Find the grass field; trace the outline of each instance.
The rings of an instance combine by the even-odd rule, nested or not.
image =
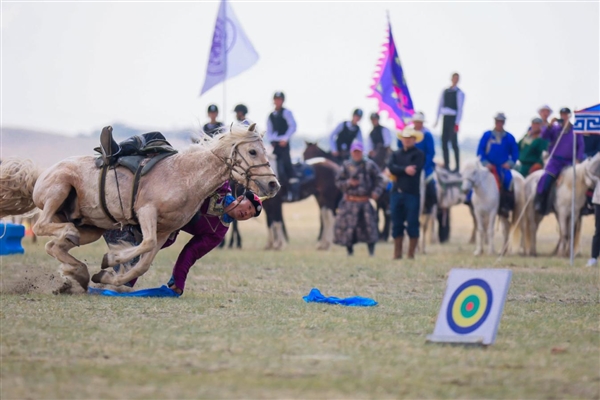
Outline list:
[[[584,221],[582,255],[571,268],[567,260],[549,257],[527,258],[508,256],[496,263],[496,257],[473,258],[474,246],[466,244],[472,224],[464,206],[453,210],[453,235],[451,244],[429,246],[429,253],[413,261],[391,262],[392,243],[377,245],[376,256],[369,259],[365,245],[358,246],[355,257],[348,257],[340,246],[328,252],[316,252],[317,212],[313,199],[285,207],[291,242],[283,252],[263,252],[266,236],[263,217],[242,224],[245,250],[215,250],[193,268],[183,297],[176,299],[125,299],[90,296],[52,296],[52,288],[58,285],[57,262],[44,253],[43,242],[34,246],[25,239],[26,255],[1,257],[1,337],[0,398],[5,399],[72,398],[521,398],[600,398],[600,340],[599,269],[584,268],[592,233],[591,219]],[[513,269],[513,277],[495,345],[484,349],[425,344],[425,337],[433,331],[449,270],[455,267],[477,268],[492,267]],[[305,303],[302,299],[315,286],[325,294],[341,297],[357,295],[375,298],[380,304],[373,308],[352,308]],[[174,247],[159,254],[151,270],[141,279],[139,287],[154,287],[167,282],[174,260],[187,238],[182,236]],[[106,246],[100,242],[74,251],[96,271]],[[556,233],[552,217],[545,220],[540,233],[540,251],[548,253],[555,245]]]

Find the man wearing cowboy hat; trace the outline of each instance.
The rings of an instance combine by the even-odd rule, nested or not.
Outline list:
[[[519,148],[514,136],[510,133],[504,130],[506,118],[504,114],[500,112],[494,117],[495,125],[494,129],[485,132],[482,137],[479,143],[477,154],[482,164],[492,172],[497,174],[501,183],[500,194],[499,215],[508,217],[509,212],[513,210],[515,201],[512,180],[512,175],[511,170],[519,158]]]
[[[367,242],[369,254],[373,257],[376,242],[379,238],[376,211],[370,203],[370,199],[377,200],[384,190],[384,181],[379,169],[373,160],[363,158],[363,143],[355,141],[350,147],[351,159],[344,162],[341,169],[336,178],[336,185],[344,195],[339,205],[334,226],[334,243],[346,247],[349,256],[353,255],[353,244],[360,242]]]
[[[424,205],[424,211],[426,214],[430,214],[434,205],[437,204],[437,198],[436,183],[433,174],[435,170],[435,165],[434,161],[435,155],[435,146],[433,137],[429,129],[424,126],[425,117],[423,112],[416,112],[412,117],[412,124],[415,129],[416,130],[423,133],[423,140],[415,144],[415,147],[422,151],[425,155],[425,163],[423,168],[425,175],[425,184],[426,182]],[[403,148],[402,140],[398,139],[398,149]]]
[[[389,171],[394,175],[395,179],[391,195],[391,212],[393,224],[392,235],[394,239],[394,254],[393,259],[401,259],[404,234],[405,229],[409,237],[408,259],[413,259],[418,242],[419,234],[420,183],[421,173],[425,163],[425,154],[414,145],[423,140],[423,133],[408,125],[403,131],[398,133],[398,137],[402,142],[403,147],[393,153],[388,164]]]
[[[542,215],[546,215],[549,211],[548,197],[551,189],[558,176],[565,167],[575,164],[575,161],[581,161],[585,159],[584,142],[583,135],[576,135],[576,160],[573,160],[573,126],[569,120],[571,112],[567,107],[560,110],[560,120],[553,118],[550,124],[542,133],[541,137],[549,142],[548,153],[552,155],[548,160],[544,170],[545,172],[538,183],[536,195],[534,201],[534,207],[536,212]]]
[[[193,236],[181,251],[174,266],[171,278],[167,286],[179,294],[183,293],[187,276],[194,263],[212,250],[222,242],[229,228],[230,223],[235,220],[242,221],[259,216],[262,210],[262,200],[253,192],[248,190],[242,195],[236,198],[231,194],[230,183],[226,182],[205,200],[199,210],[186,225],[177,231],[173,232],[162,248],[170,247],[175,241],[181,230]],[[108,244],[115,244],[123,241],[136,245],[141,244],[142,236],[137,227],[129,226],[122,230],[118,229],[108,231],[103,235]],[[132,267],[140,260],[138,256],[124,266],[127,270]],[[137,278],[125,285],[133,287]],[[113,267],[117,273],[122,265]]]

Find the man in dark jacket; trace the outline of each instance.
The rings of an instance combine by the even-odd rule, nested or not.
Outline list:
[[[391,195],[391,210],[393,225],[392,236],[394,240],[394,259],[401,259],[405,228],[409,237],[409,245],[408,258],[413,259],[418,242],[419,234],[420,192],[421,173],[425,162],[425,154],[414,146],[423,139],[423,133],[415,130],[413,126],[407,126],[398,136],[404,147],[394,152],[388,164],[388,169],[395,176],[395,181]]]

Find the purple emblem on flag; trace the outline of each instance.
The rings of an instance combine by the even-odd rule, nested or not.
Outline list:
[[[259,57],[257,53],[243,30],[232,9],[226,0],[222,0],[220,6],[216,21],[206,74],[205,82],[200,94],[204,93],[214,86],[230,78],[238,75],[256,63]]]
[[[367,97],[376,98],[378,101],[380,111],[386,111],[395,122],[397,129],[402,129],[406,124],[405,120],[410,118],[414,113],[414,108],[408,87],[405,80],[402,67],[392,34],[391,26],[388,21],[388,41],[384,45],[382,56],[378,62],[374,84],[371,87],[373,93]]]

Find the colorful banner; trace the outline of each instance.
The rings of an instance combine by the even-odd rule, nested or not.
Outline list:
[[[581,110],[575,112],[575,123],[573,127],[574,133],[579,134],[600,134],[600,104]]]
[[[403,70],[393,37],[390,23],[388,21],[388,41],[384,45],[382,56],[379,60],[375,74],[375,81],[371,88],[373,93],[367,97],[377,98],[379,105],[379,111],[386,111],[389,117],[395,121],[397,129],[402,129],[406,125],[405,121],[411,118],[414,113],[414,109],[410,93],[404,75]]]

